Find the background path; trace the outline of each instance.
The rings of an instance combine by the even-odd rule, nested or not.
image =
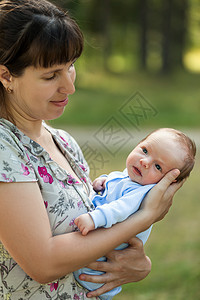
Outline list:
[[[98,141],[95,137],[95,135],[99,130],[101,128],[95,127],[61,127],[73,136],[80,146],[84,144],[87,140],[92,145],[100,145]],[[139,131],[133,130],[132,135],[132,140],[130,137],[130,141],[123,145],[124,147],[128,148],[133,146],[133,147],[143,138],[149,133],[153,130],[150,128],[146,128],[148,129],[142,129]],[[197,149],[200,149],[200,129],[188,129],[184,128],[180,130],[187,134],[190,138],[194,140],[197,146]],[[128,131],[131,132],[131,128],[127,128]]]

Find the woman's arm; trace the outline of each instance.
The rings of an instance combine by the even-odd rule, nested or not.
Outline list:
[[[118,224],[109,229],[99,229],[94,231],[83,237],[79,232],[75,232],[56,236],[52,236],[48,217],[39,188],[37,183],[0,183],[0,239],[10,254],[28,275],[40,283],[46,283],[55,280],[60,277],[89,264],[104,255],[123,242],[125,242],[138,233],[146,229],[165,212],[169,205],[167,200],[163,201],[157,196],[158,199],[150,199],[146,202],[151,202],[155,206],[154,202],[156,202],[157,211],[152,211],[147,203],[145,207],[136,213],[126,221]],[[119,235],[119,230],[124,233]]]

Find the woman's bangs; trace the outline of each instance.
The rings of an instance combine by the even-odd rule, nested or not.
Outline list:
[[[29,52],[31,56],[32,60],[32,65],[46,68],[53,65],[66,63],[72,61],[76,59],[81,55],[83,48],[83,38],[81,32],[71,27],[51,26],[48,30],[44,30],[33,42]]]

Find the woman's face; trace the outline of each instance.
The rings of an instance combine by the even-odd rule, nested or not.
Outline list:
[[[75,68],[72,61],[67,63],[68,64],[55,65],[49,68],[44,68],[40,67],[36,68],[32,66],[26,68],[22,76],[18,77],[12,77],[12,94],[9,94],[8,105],[14,117],[15,116],[19,115],[27,120],[48,120],[55,119],[62,115],[64,109],[68,102],[68,96],[74,93],[75,91],[74,83],[76,75]]]

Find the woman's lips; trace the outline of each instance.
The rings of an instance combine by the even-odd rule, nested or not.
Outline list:
[[[132,169],[134,173],[135,174],[139,176],[142,176],[142,173],[141,172],[137,167],[133,166]]]
[[[68,103],[68,98],[66,98],[66,99],[58,101],[51,101],[51,103],[57,106],[62,107],[67,105]]]

